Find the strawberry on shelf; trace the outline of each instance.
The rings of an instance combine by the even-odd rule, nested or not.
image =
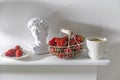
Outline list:
[[[17,44],[14,48],[10,49],[6,52],[5,51],[5,56],[10,57],[21,57],[23,54],[22,48],[18,45]]]
[[[15,48],[15,50],[22,49],[20,46],[21,45],[16,45]]]
[[[9,49],[5,54],[5,56],[12,57],[16,56],[15,55],[15,50],[13,49]]]
[[[19,50],[16,50],[15,55],[17,57],[21,57],[23,55],[23,51],[21,49],[17,49]]]

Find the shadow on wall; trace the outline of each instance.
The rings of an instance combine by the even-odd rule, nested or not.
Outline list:
[[[101,26],[96,25],[92,24],[85,23],[79,22],[81,21],[76,22],[69,20],[65,19],[64,17],[65,15],[60,13],[59,9],[56,11],[52,9],[50,5],[49,6],[45,3],[41,2],[25,1],[8,1],[4,2],[1,2],[0,5],[0,18],[1,16],[0,20],[1,24],[0,22],[0,30],[12,36],[19,37],[23,37],[27,36],[31,34],[29,30],[27,30],[27,24],[30,19],[34,17],[42,17],[48,20],[50,27],[48,39],[53,36],[57,36],[59,34],[59,30],[61,27],[65,27],[64,28],[72,30],[72,31],[77,33],[80,34],[87,36],[97,36],[101,35],[102,30]],[[65,11],[66,13],[64,14],[68,14],[70,12]],[[21,32],[23,33],[25,34],[21,34]]]
[[[49,33],[51,35],[48,35],[48,40],[54,36],[58,36],[60,32],[60,29],[63,28],[73,31],[75,33],[83,35],[87,37],[88,36],[101,36],[102,31],[102,27],[97,25],[85,23],[78,21],[78,22],[70,20],[66,19],[68,18],[65,19],[64,14],[60,14],[59,10],[58,12],[54,12],[51,16],[48,17],[48,21],[51,27],[50,26]]]
[[[112,30],[110,30],[101,26],[92,24],[84,23],[80,21],[77,22],[72,20],[68,20],[66,16],[65,18],[66,13],[67,14],[71,13],[66,11],[65,10],[65,15],[63,13],[64,12],[64,8],[61,13],[59,8],[57,9],[52,8],[53,6],[47,4],[42,2],[28,1],[3,1],[5,2],[0,2],[0,31],[5,32],[5,33],[15,37],[25,39],[26,35],[28,40],[32,39],[31,33],[27,28],[27,24],[30,19],[34,17],[42,17],[48,20],[50,27],[47,41],[54,36],[58,36],[58,35],[60,31],[59,31],[61,27],[72,30],[74,32],[78,34],[81,34],[85,36],[99,36],[101,35],[103,30],[109,32],[107,33],[112,33],[112,35],[114,35],[114,31]],[[105,34],[106,37],[108,35],[106,34]],[[73,16],[75,15],[70,15]],[[104,33],[102,34],[104,35]]]
[[[51,5],[47,5],[47,4],[42,2],[24,1],[3,1],[5,2],[0,2],[0,30],[5,33],[18,38],[22,38],[24,39],[27,35],[28,39],[32,39],[31,33],[30,32],[27,28],[27,24],[30,19],[34,17],[41,17],[47,19],[49,23],[50,27],[48,38],[49,39],[54,36],[58,36],[60,28],[62,27],[66,27],[64,28],[69,29],[76,33],[85,35],[86,36],[94,36],[101,35],[101,30],[102,30],[100,26],[98,26],[90,24],[79,22],[81,21],[76,22],[65,19],[64,14],[62,14],[58,11],[60,10],[58,8],[57,11],[52,8],[51,9]],[[67,13],[67,11],[65,11],[65,15]],[[69,14],[69,11],[68,12]]]
[[[87,23],[75,22],[71,21],[73,22],[69,21],[65,21],[63,20],[61,24],[61,22],[56,25],[57,26],[59,27],[52,29],[50,29],[49,33],[52,35],[47,36],[50,38],[54,36],[58,36],[60,32],[60,29],[63,28],[73,31],[74,33],[84,35],[85,37],[92,36],[101,36],[102,28],[96,25],[88,24]]]
[[[34,17],[38,17],[47,18],[50,14],[51,16],[52,10],[51,8],[50,10],[50,8],[47,4],[33,1],[3,1],[5,2],[0,2],[0,23],[1,21],[0,26],[0,31],[4,32],[12,36],[19,37],[23,37],[29,35],[30,33],[27,29],[27,24],[30,19]],[[26,34],[23,34],[24,33]]]
[[[92,24],[79,21],[68,20],[67,18],[65,19],[63,14],[61,15],[60,13],[56,12],[55,12],[50,16],[48,18],[48,23],[49,21],[51,28],[50,26],[51,30],[50,28],[49,33],[51,35],[48,36],[48,40],[54,36],[58,36],[59,32],[60,34],[60,29],[63,28],[68,29],[78,34],[81,34],[85,36],[85,37],[92,36],[104,36],[111,40],[112,40],[111,37],[112,35],[113,37],[116,33],[116,31],[114,31],[108,28],[105,28],[105,26],[103,26]]]

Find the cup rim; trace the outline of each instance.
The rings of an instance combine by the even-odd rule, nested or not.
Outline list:
[[[95,38],[103,40],[101,41],[96,41],[99,42],[103,42],[107,41],[107,38],[103,36],[102,37],[100,36],[90,36],[92,37],[87,37],[86,40],[92,42],[97,42],[95,41],[91,41],[91,39],[95,39]]]

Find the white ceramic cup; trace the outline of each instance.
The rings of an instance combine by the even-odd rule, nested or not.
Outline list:
[[[86,39],[86,43],[88,51],[88,54],[91,59],[96,60],[101,59],[104,55],[106,51],[106,44],[107,38],[103,37],[87,37]],[[97,38],[97,42],[96,40]],[[99,40],[98,41],[98,39],[99,39]]]

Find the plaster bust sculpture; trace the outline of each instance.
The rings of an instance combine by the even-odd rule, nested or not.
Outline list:
[[[27,25],[28,29],[30,30],[35,41],[33,45],[31,45],[32,48],[34,53],[37,54],[41,54],[48,53],[48,50],[46,42],[46,38],[48,34],[48,23],[46,21],[39,18],[34,18],[30,20]]]

